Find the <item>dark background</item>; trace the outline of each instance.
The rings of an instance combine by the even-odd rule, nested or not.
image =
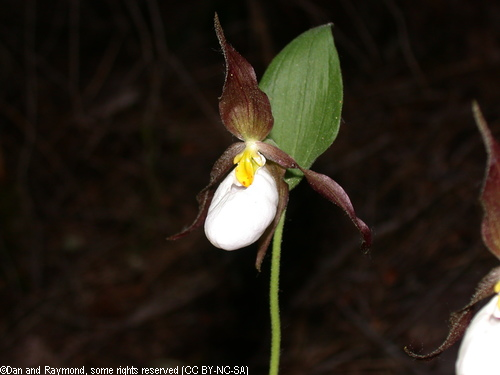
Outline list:
[[[456,347],[432,362],[415,362],[401,350],[410,343],[416,350],[431,351],[446,337],[448,314],[467,303],[478,280],[498,262],[484,247],[480,235],[481,209],[478,198],[487,157],[471,113],[471,100],[477,98],[496,138],[500,138],[500,3],[492,1],[381,1],[317,0],[179,1],[141,0],[65,1],[3,0],[0,15],[0,347],[0,364],[25,366],[224,365],[249,365],[251,375],[268,373],[270,330],[268,312],[269,256],[259,275],[254,268],[255,246],[229,253],[212,247],[201,230],[175,243],[165,239],[192,221],[197,213],[195,194],[207,184],[212,164],[232,140],[218,118],[217,105],[223,82],[223,61],[213,28],[214,11],[218,12],[228,40],[254,65],[259,77],[272,57],[294,37],[314,26],[333,21],[345,86],[343,120],[337,142],[314,164],[314,170],[330,175],[348,191],[359,215],[374,229],[374,244],[368,256],[360,252],[358,234],[341,210],[321,199],[304,182],[292,192],[283,244],[281,306],[283,329],[282,374],[453,374]]]

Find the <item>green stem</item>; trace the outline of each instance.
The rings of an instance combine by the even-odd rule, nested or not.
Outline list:
[[[284,210],[274,234],[272,249],[271,274],[270,283],[270,306],[271,328],[271,349],[270,368],[269,375],[278,375],[279,370],[281,335],[281,327],[279,307],[279,278],[280,268],[281,246],[284,222],[285,214]]]

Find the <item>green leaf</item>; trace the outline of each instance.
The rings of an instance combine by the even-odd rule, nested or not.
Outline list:
[[[260,87],[269,97],[274,118],[274,126],[269,136],[281,149],[290,155],[304,168],[309,168],[313,163],[333,142],[337,135],[340,121],[343,95],[341,71],[337,52],[334,44],[331,24],[327,24],[312,29],[300,35],[286,46],[273,60],[267,69],[260,83]],[[289,170],[286,180],[291,189],[299,183],[303,176],[299,170]]]

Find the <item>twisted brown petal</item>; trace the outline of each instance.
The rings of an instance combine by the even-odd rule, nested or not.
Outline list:
[[[226,175],[234,166],[233,158],[245,148],[245,144],[242,142],[237,142],[230,146],[215,163],[211,171],[209,184],[197,195],[197,200],[199,204],[199,211],[197,216],[193,223],[188,227],[180,232],[167,238],[167,240],[176,240],[185,236],[202,225],[205,220],[216,189],[218,185]]]
[[[253,68],[246,59],[241,56],[226,40],[216,13],[215,18],[215,29],[226,60],[226,75],[222,95],[219,102],[219,109],[222,120],[225,126],[230,132],[241,140],[263,140],[269,133],[273,125],[273,119],[270,102],[266,94],[259,89],[255,73]]]
[[[321,195],[344,210],[361,234],[363,239],[363,248],[366,249],[370,247],[372,239],[371,236],[371,231],[367,225],[360,219],[356,215],[354,208],[347,194],[342,187],[328,176],[300,167],[294,159],[276,146],[262,142],[257,143],[260,152],[267,158],[284,168],[296,168],[303,172],[308,182],[313,189]]]
[[[404,348],[405,352],[410,356],[417,359],[427,360],[432,359],[439,355],[458,341],[464,334],[473,316],[475,305],[479,302],[495,293],[494,288],[495,284],[500,280],[500,266],[490,271],[480,282],[477,287],[475,292],[470,301],[465,307],[451,314],[449,322],[450,329],[447,337],[443,343],[435,350],[427,354],[418,354],[408,347]]]
[[[362,246],[364,250],[368,250],[371,245],[372,240],[371,231],[367,225],[362,220],[357,217],[353,206],[348,195],[340,185],[328,176],[309,170],[303,168],[299,169],[303,172],[308,182],[313,189],[321,195],[344,210],[358,230],[362,236],[363,240]]]
[[[260,271],[261,265],[280,219],[288,203],[289,191],[288,184],[284,180],[284,175],[286,170],[273,163],[267,163],[265,167],[270,169],[271,173],[275,179],[278,188],[279,200],[276,215],[273,221],[266,230],[259,241],[259,246],[256,261],[256,267],[258,271]]]

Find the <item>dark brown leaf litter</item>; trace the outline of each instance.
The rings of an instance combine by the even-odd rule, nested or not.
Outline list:
[[[342,127],[337,141],[313,168],[331,176],[348,190],[359,215],[375,230],[374,246],[367,256],[359,252],[357,234],[346,217],[301,186],[291,193],[284,242],[281,291],[283,324],[282,374],[452,374],[455,351],[429,363],[414,362],[404,354],[403,347],[412,343],[414,350],[436,347],[447,334],[446,317],[467,302],[478,280],[497,263],[480,242],[481,207],[478,201],[486,158],[470,107],[472,99],[478,100],[495,138],[499,139],[500,7],[492,4],[380,1],[367,3],[308,1],[270,4],[253,0],[242,8],[232,2],[178,2],[173,8],[162,2],[89,2],[43,4],[10,2],[2,8],[0,27],[0,120],[0,188],[1,344],[1,361],[12,365],[109,366],[165,364],[248,364],[252,374],[267,374],[269,335],[267,297],[269,260],[265,258],[260,276],[253,269],[254,248],[227,254],[210,246],[201,232],[180,242],[166,243],[165,237],[196,216],[195,194],[207,183],[210,167],[229,141],[216,112],[223,81],[223,63],[211,22],[217,10],[232,44],[255,66],[259,77],[270,56],[305,29],[332,21],[344,73],[345,97]]]

